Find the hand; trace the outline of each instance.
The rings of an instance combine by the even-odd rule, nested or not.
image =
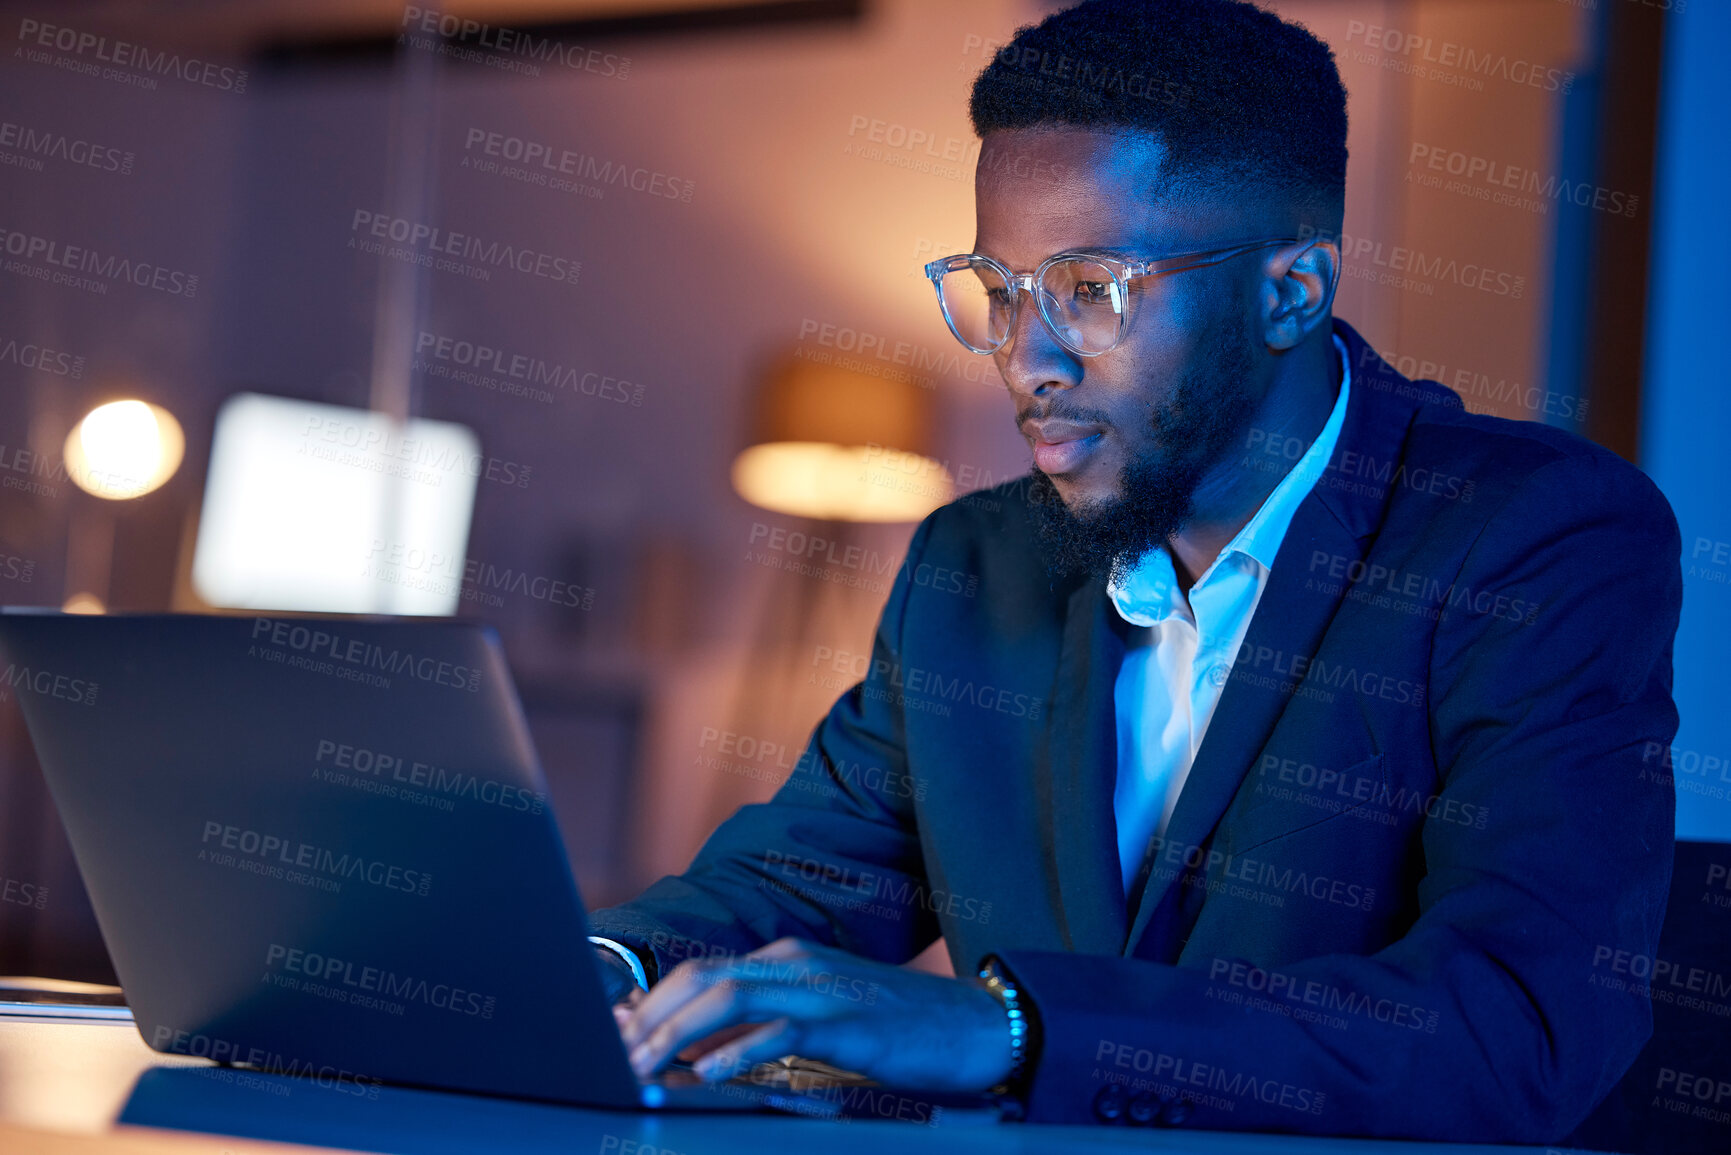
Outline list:
[[[883,1084],[932,1091],[982,1091],[1006,1077],[1013,1061],[1004,1008],[991,994],[973,983],[869,961],[838,950],[786,937],[741,957],[687,960],[658,982],[648,993],[614,1010],[628,1054],[639,1078],[657,1073],[675,1056],[694,1061],[699,1076],[723,1080],[757,1063],[792,1054],[863,1074]]]
[[[641,991],[628,964],[618,954],[607,948],[596,945],[594,949],[598,962],[597,970],[609,1004],[620,1004]]]

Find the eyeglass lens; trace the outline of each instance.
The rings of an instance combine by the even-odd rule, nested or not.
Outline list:
[[[1085,257],[1072,257],[1050,263],[1038,285],[1041,311],[1059,339],[1080,353],[1099,353],[1110,349],[1118,340],[1126,301],[1111,268]],[[1013,321],[1012,290],[1002,273],[985,261],[975,260],[944,275],[940,283],[941,300],[958,337],[972,349],[983,352],[994,350],[1003,343]]]

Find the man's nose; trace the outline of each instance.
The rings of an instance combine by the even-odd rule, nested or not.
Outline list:
[[[1007,339],[995,355],[999,371],[1013,396],[1028,398],[1043,396],[1057,389],[1071,388],[1080,383],[1082,372],[1081,360],[1058,343],[1038,315],[1037,303],[1030,297],[1023,297]]]

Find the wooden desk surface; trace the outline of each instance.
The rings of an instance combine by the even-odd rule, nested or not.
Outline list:
[[[390,1087],[378,1087],[376,1099],[290,1077],[259,1075],[150,1051],[130,1022],[37,1019],[0,1014],[0,1152],[78,1155],[88,1152],[158,1155],[180,1152],[238,1155],[339,1150],[464,1155],[475,1151],[559,1152],[563,1155],[757,1155],[807,1146],[823,1155],[888,1155],[1080,1152],[1179,1151],[1215,1155],[1407,1155],[1545,1151],[1541,1148],[1462,1146],[1109,1127],[939,1125],[870,1121],[830,1122],[760,1115],[662,1115],[621,1113]]]

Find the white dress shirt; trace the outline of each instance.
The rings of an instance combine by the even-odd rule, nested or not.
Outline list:
[[[1152,838],[1165,832],[1292,517],[1329,463],[1344,419],[1350,387],[1349,354],[1338,335],[1334,341],[1342,371],[1338,397],[1320,434],[1186,595],[1179,589],[1168,545],[1151,550],[1123,580],[1109,582],[1108,593],[1119,614],[1131,625],[1125,658],[1113,688],[1119,745],[1114,803],[1119,853],[1126,893],[1130,895]],[[1278,467],[1285,455],[1263,457]]]
[[[1350,382],[1349,354],[1338,335],[1333,339],[1343,374],[1338,397],[1322,432],[1185,597],[1176,584],[1172,560],[1165,546],[1150,552],[1121,584],[1110,582],[1107,590],[1118,612],[1132,625],[1129,647],[1114,687],[1119,751],[1114,801],[1120,858],[1127,894],[1139,872],[1151,836],[1163,834],[1292,517],[1329,462],[1346,412]],[[613,940],[591,935],[589,942],[613,951],[628,963],[640,988],[647,986],[643,964],[632,950]]]

